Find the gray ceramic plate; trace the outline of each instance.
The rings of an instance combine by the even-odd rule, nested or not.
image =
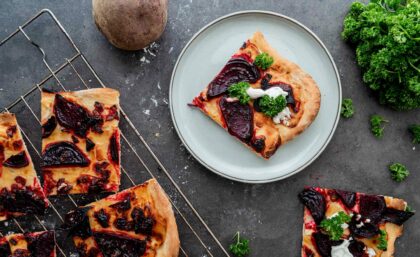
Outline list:
[[[183,143],[193,156],[207,168],[220,175],[233,180],[249,183],[264,183],[283,179],[302,170],[317,158],[328,144],[336,128],[339,119],[341,103],[341,87],[338,72],[333,60],[327,49],[317,36],[302,24],[288,17],[275,13],[263,11],[244,11],[230,14],[213,21],[198,32],[187,44],[181,53],[174,68],[170,86],[170,110],[175,127]],[[289,143],[279,148],[277,152],[267,161],[257,156],[224,130],[198,110],[186,105],[214,78],[232,54],[257,30],[261,31],[265,36],[267,40],[280,54],[299,65],[312,76],[320,88],[321,94],[321,108],[317,117],[313,123],[306,131]]]

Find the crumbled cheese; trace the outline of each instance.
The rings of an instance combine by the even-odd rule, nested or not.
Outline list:
[[[281,124],[279,123],[284,122],[285,125],[288,125],[288,120],[292,119],[291,118],[291,113],[289,107],[287,107],[284,109],[279,113],[275,116],[273,118],[273,122],[277,124]]]

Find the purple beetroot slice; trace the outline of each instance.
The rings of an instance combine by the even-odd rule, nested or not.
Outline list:
[[[89,112],[83,107],[78,104],[73,102],[58,94],[56,94],[54,104],[54,113],[58,122],[61,126],[74,132],[79,137],[85,138],[91,124],[91,118]]]
[[[382,213],[385,209],[386,205],[385,200],[383,196],[371,195],[367,195],[364,194],[360,195],[360,213],[364,218],[368,218],[374,223],[376,223],[380,221],[382,214]]]
[[[366,220],[363,216],[359,219],[357,214],[355,214],[349,224],[349,228],[352,234],[358,237],[365,238],[371,238],[379,234],[380,232],[379,228],[378,228],[377,224],[376,224],[372,222],[366,222]]]
[[[351,208],[349,209],[353,208],[356,202],[356,194],[355,192],[351,192],[342,190],[338,190],[336,189],[335,191],[339,197],[346,207]]]
[[[314,188],[307,188],[309,189],[305,189],[299,194],[299,198],[301,201],[309,210],[316,223],[319,224],[323,220],[325,215],[326,205],[324,197],[321,193],[317,192]]]
[[[365,253],[365,247],[366,247],[364,243],[360,241],[354,240],[352,240],[349,245],[348,248],[350,252],[351,254],[352,252],[353,257],[363,257]]]
[[[120,236],[112,234],[104,233],[94,233],[94,237],[96,242],[97,242],[98,246],[105,257],[134,257],[143,256],[146,250],[146,241],[142,240],[127,238]]]
[[[3,162],[3,166],[13,168],[21,168],[25,167],[29,165],[29,160],[25,152],[26,151],[21,151],[21,152],[15,155],[10,156],[8,159]]]
[[[210,98],[218,96],[226,92],[227,88],[231,85],[235,83],[242,82],[246,82],[255,83],[260,77],[260,73],[257,67],[252,63],[251,63],[243,57],[239,56],[230,59],[224,67],[208,86],[208,90],[207,95]]]
[[[74,144],[70,142],[59,142],[57,143],[52,143],[47,146],[44,151],[42,157],[43,161],[41,166],[45,167],[76,166],[85,167],[89,165],[90,161],[80,149]]]
[[[391,208],[386,208],[384,212],[382,214],[382,220],[393,223],[399,225],[403,225],[403,223],[413,216],[415,212],[403,211]]]
[[[28,243],[28,250],[30,251],[31,255],[31,256],[38,257],[50,257],[52,252],[53,252],[55,246],[54,239],[54,232],[52,231],[47,231],[45,232],[37,235],[33,235],[25,236],[26,239]]]
[[[220,100],[219,105],[221,109],[222,113],[228,129],[229,133],[246,143],[249,143],[252,137],[253,129],[253,113],[251,108],[248,104],[244,105],[240,104],[238,101],[234,102],[228,102],[224,96]]]
[[[331,241],[329,238],[329,236],[321,233],[322,232],[316,232],[312,235],[316,244],[316,247],[319,253],[322,257],[331,257],[332,242]]]
[[[55,129],[57,125],[57,122],[55,116],[51,116],[42,126],[42,138],[47,138],[52,134]]]

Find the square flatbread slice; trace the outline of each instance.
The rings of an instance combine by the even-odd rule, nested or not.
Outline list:
[[[42,168],[44,180],[44,190],[47,195],[107,192],[117,192],[120,184],[120,147],[119,116],[119,92],[113,89],[105,88],[96,88],[80,91],[54,93],[50,92],[42,92],[41,105],[42,139]]]
[[[302,257],[329,257],[334,256],[333,252],[340,252],[341,256],[384,257],[390,257],[394,256],[395,248],[394,244],[397,238],[402,235],[404,222],[415,214],[407,209],[407,204],[404,200],[388,196],[366,194],[326,188],[313,187],[304,189],[299,195],[301,202],[305,205],[304,214]],[[343,231],[339,240],[333,241],[330,234],[324,226],[320,226],[323,221],[333,218],[341,212],[348,216],[348,221],[339,224]]]
[[[0,116],[0,221],[26,214],[38,214],[43,215],[48,205],[37,176],[33,163],[24,143],[15,115],[10,113],[2,113]]]
[[[54,231],[44,231],[42,232],[37,232],[21,234],[13,234],[5,236],[0,238],[0,257],[56,257],[56,252],[55,235]]]
[[[140,185],[125,190],[75,210],[66,215],[66,219],[65,227],[70,230],[70,234],[81,256],[100,257],[116,256],[137,257],[174,257],[178,256],[179,248],[179,242],[178,231],[173,211],[169,200],[167,196],[155,179],[151,179]]]
[[[306,129],[316,117],[320,107],[320,92],[318,86],[309,74],[304,71],[301,67],[278,54],[267,42],[261,32],[256,32],[230,59],[218,74],[198,96],[193,99],[192,106],[198,107],[201,111],[238,139],[258,155],[266,159],[270,158],[276,151],[280,145],[284,144],[296,137]],[[266,90],[275,87],[280,88],[287,93],[286,100],[288,105],[276,117],[272,118],[264,114],[259,107],[259,98],[251,99],[246,105],[228,96],[228,89],[231,85],[240,82],[248,82],[252,88]],[[273,64],[268,68],[264,70],[256,66],[255,61],[258,55],[266,53],[273,58]]]

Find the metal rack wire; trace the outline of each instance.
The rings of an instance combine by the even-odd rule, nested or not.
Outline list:
[[[50,73],[24,94],[19,97],[6,107],[3,107],[4,112],[13,112],[13,108],[17,108],[21,103],[29,111],[36,120],[39,126],[41,125],[40,121],[27,99],[37,92],[41,92],[43,86],[50,80],[55,81],[63,91],[68,91],[59,78],[58,74],[68,67],[77,77],[85,89],[92,88],[83,77],[80,69],[76,68],[75,62],[81,60],[82,63],[98,82],[100,87],[106,87],[94,69],[72,40],[67,32],[52,12],[47,9],[43,9],[0,42],[0,47],[4,45],[13,38],[20,34],[24,36],[28,42],[35,46],[42,53],[42,61]],[[170,201],[175,211],[178,224],[183,224],[203,248],[205,253],[211,256],[230,256],[219,240],[172,177],[170,173],[163,165],[151,148],[130,119],[121,106],[121,120],[127,123],[127,131],[121,130],[121,138],[124,144],[128,145],[128,150],[134,154],[137,161],[146,171],[149,176],[156,179],[161,183],[164,177],[168,180],[166,187],[162,185],[166,190],[169,187],[173,187],[176,194],[180,196],[186,208],[179,207],[179,203],[174,201],[170,195]],[[24,29],[42,15],[47,15],[59,29],[76,53],[67,59],[54,70],[50,64],[46,61],[46,54],[43,48],[31,39],[27,32]],[[134,135],[144,148],[156,165],[158,169],[164,176],[155,172],[151,166],[135,147],[133,141],[129,141],[126,133],[134,133]],[[40,160],[41,156],[35,145],[21,127],[22,134],[25,140]],[[121,166],[122,172],[132,186],[137,184],[125,167]],[[59,210],[49,201],[51,209],[61,222],[64,222],[63,217]],[[49,229],[47,227],[39,216],[34,216],[36,221],[44,231]],[[17,219],[13,219],[14,223],[21,232],[25,232],[24,226]],[[188,253],[188,249],[181,243],[181,252],[184,256],[193,255],[195,253]],[[61,255],[66,257],[69,255],[58,242],[57,248]],[[66,195],[74,207],[78,207],[77,201],[71,195]],[[203,239],[203,232],[210,236],[211,240]],[[4,235],[0,231],[0,236]],[[216,245],[213,248],[211,244]],[[196,222],[192,221],[196,218]]]

